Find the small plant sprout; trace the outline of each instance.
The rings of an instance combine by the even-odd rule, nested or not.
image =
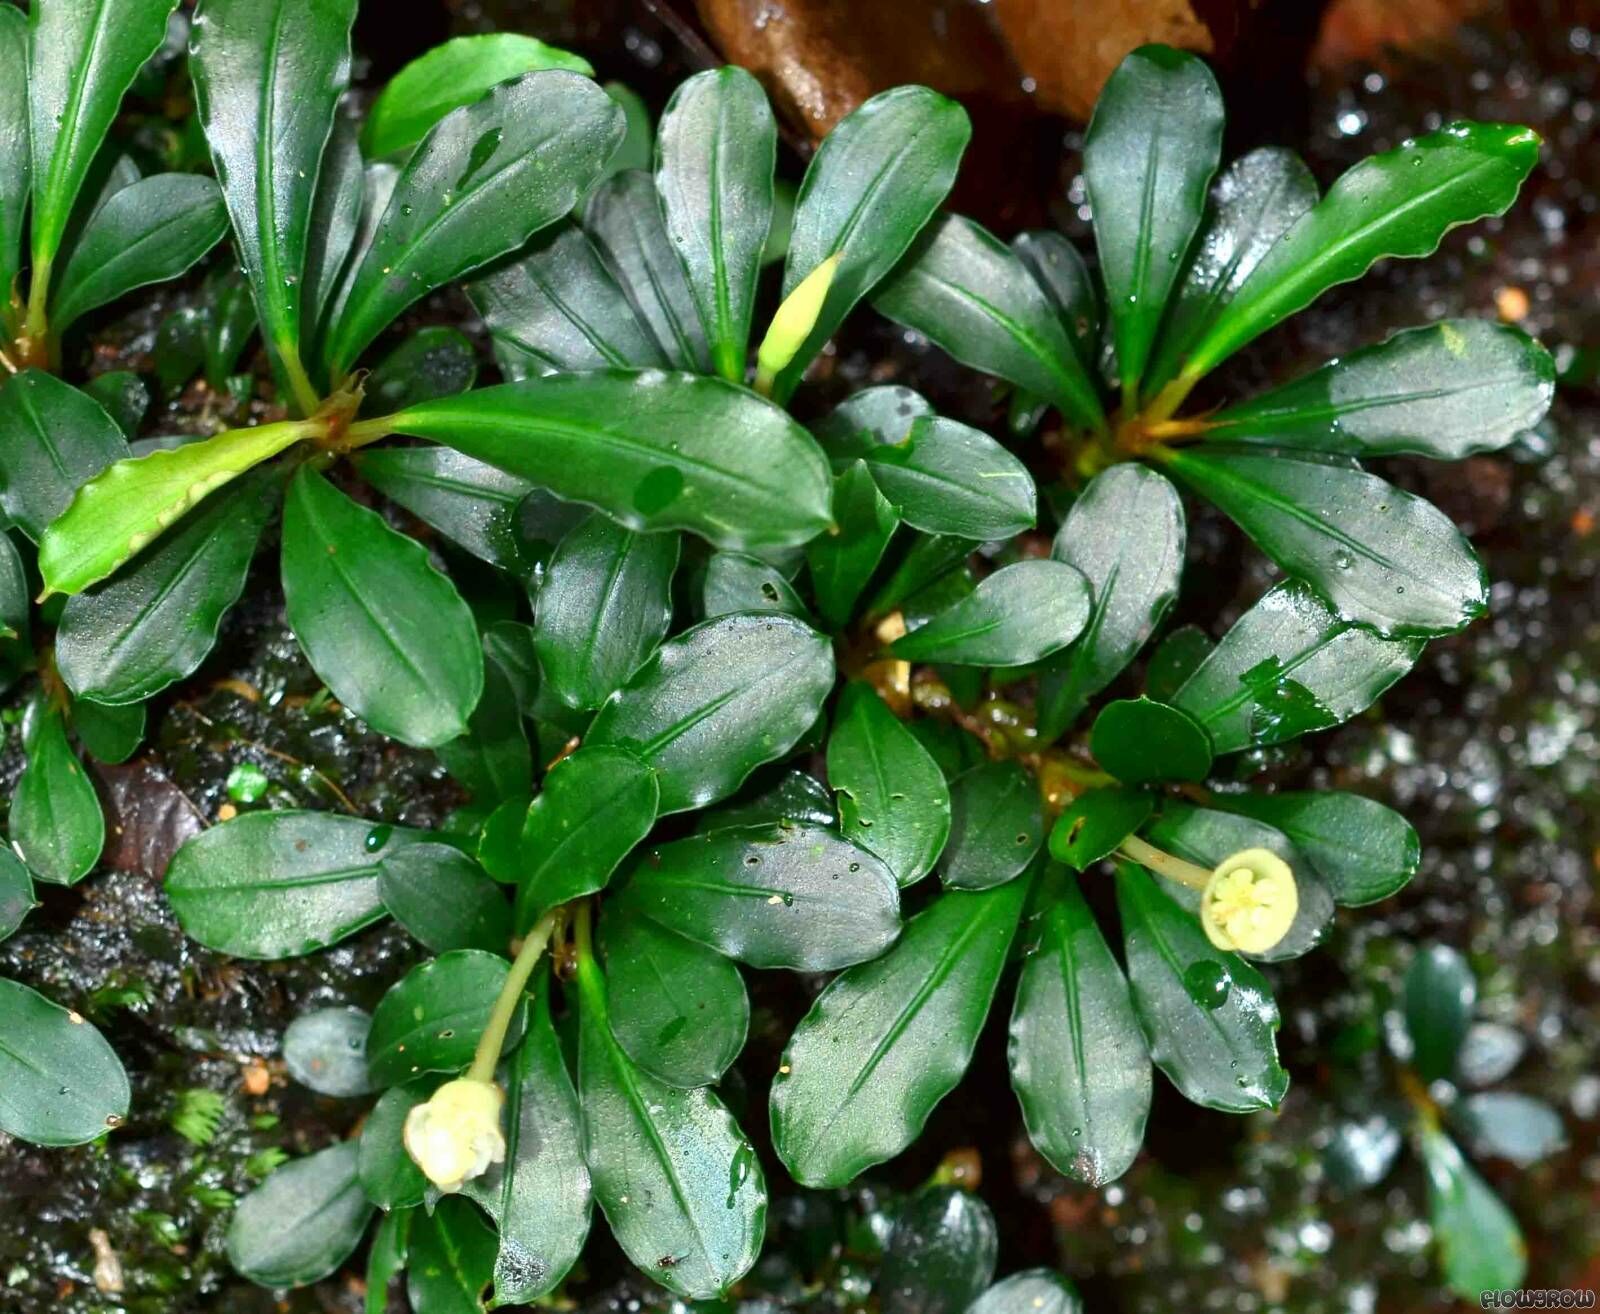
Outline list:
[[[842,256],[836,253],[822,262],[788,294],[775,312],[757,352],[757,368],[753,386],[758,393],[770,397],[776,379],[791,363],[816,326]]]

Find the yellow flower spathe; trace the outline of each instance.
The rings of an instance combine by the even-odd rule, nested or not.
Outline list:
[[[1201,923],[1210,942],[1219,949],[1255,954],[1267,952],[1281,941],[1294,921],[1298,910],[1297,884],[1290,866],[1274,853],[1260,847],[1234,853],[1218,864],[1202,893],[1200,911]]]
[[[458,1192],[466,1182],[482,1175],[492,1164],[504,1162],[506,1146],[500,1125],[504,1094],[494,1083],[465,1078],[446,1083],[426,1102],[411,1109],[404,1124],[403,1139],[406,1150],[433,1184],[446,1193]]]
[[[842,256],[842,252],[829,256],[800,281],[778,307],[758,349],[755,389],[764,395],[769,394],[776,376],[789,365],[816,325]]]

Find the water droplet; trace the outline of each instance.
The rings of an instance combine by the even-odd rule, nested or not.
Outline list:
[[[1184,973],[1183,982],[1186,991],[1196,1003],[1210,1010],[1221,1007],[1229,997],[1232,985],[1231,978],[1223,965],[1214,961],[1202,959],[1192,964]]]
[[[385,846],[393,834],[393,825],[383,824],[374,827],[369,831],[364,840],[364,846],[367,852],[377,852]]]
[[[1349,571],[1353,566],[1353,556],[1345,549],[1340,549],[1334,553],[1333,563],[1339,571]]]

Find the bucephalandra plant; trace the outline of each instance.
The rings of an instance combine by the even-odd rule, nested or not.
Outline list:
[[[1185,411],[1194,385],[1248,340],[1382,256],[1431,252],[1445,229],[1509,206],[1538,146],[1521,128],[1459,127],[1357,166],[1322,199],[1292,156],[1258,151],[1217,181],[1221,102],[1203,63],[1160,47],[1134,51],[1106,87],[1085,147],[1103,290],[1064,241],[1032,233],[1010,250],[959,216],[938,217],[969,135],[961,108],[920,86],[873,97],[821,143],[797,192],[779,294],[750,360],[775,212],[776,125],[756,80],[731,67],[691,77],[666,106],[651,168],[608,172],[624,112],[560,52],[499,36],[449,43],[402,71],[361,129],[342,115],[353,0],[202,0],[191,53],[198,104],[284,416],[90,470],[40,541],[44,592],[67,595],[54,645],[63,688],[110,706],[130,706],[197,670],[281,501],[285,610],[309,662],[337,700],[386,735],[435,751],[471,801],[436,834],[336,812],[250,810],[189,840],[171,861],[165,891],[186,933],[215,951],[264,960],[321,950],[390,915],[430,952],[373,1009],[308,1012],[283,1039],[289,1071],[330,1096],[377,1096],[358,1137],[281,1166],[239,1205],[228,1238],[235,1267],[269,1287],[316,1281],[344,1264],[381,1210],[367,1265],[371,1308],[403,1271],[415,1305],[540,1300],[578,1263],[597,1205],[633,1264],[686,1300],[726,1295],[758,1259],[769,1197],[759,1154],[715,1089],[744,1049],[751,1009],[741,968],[836,974],[794,1032],[772,1081],[772,1144],[797,1182],[838,1187],[906,1149],[967,1068],[1003,983],[1011,988],[1010,1070],[1030,1138],[1060,1171],[1093,1184],[1118,1176],[1139,1152],[1157,1068],[1196,1104],[1243,1113],[1283,1099],[1276,1000],[1257,964],[1307,952],[1344,906],[1387,898],[1417,871],[1416,832],[1379,803],[1336,791],[1264,793],[1241,784],[1265,753],[1356,715],[1483,605],[1482,569],[1440,512],[1359,468],[1357,456],[1492,451],[1542,415],[1552,395],[1549,356],[1514,330],[1463,320],[1401,334],[1255,400]],[[1054,406],[1072,457],[1061,470],[946,416],[908,387],[866,388],[804,429],[784,410],[820,350],[862,299],[1011,384],[1019,434]],[[1287,574],[1221,635],[1162,627],[1185,562],[1185,506],[1169,472],[1236,518]],[[478,388],[471,344],[450,329],[420,329],[368,372],[365,355],[419,298],[459,278],[483,318],[504,383]],[[425,546],[350,495],[359,480],[409,513],[513,582],[513,602],[470,603]],[[993,1287],[977,1309],[1072,1307],[1070,1288],[1030,1273]],[[1123,936],[1118,960],[1084,891],[1109,865]],[[63,386],[35,428],[65,450],[74,439]],[[1153,641],[1140,694],[1095,703]],[[208,332],[232,323],[222,274],[206,299]],[[215,381],[238,358],[222,343],[205,363]]]

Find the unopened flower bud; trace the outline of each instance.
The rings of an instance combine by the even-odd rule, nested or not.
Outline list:
[[[1298,893],[1293,871],[1283,859],[1265,848],[1251,848],[1230,855],[1217,866],[1201,895],[1200,918],[1209,941],[1219,949],[1257,954],[1271,950],[1285,937],[1298,912]]]
[[[773,381],[791,362],[815,327],[833,281],[842,253],[836,253],[823,261],[800,281],[778,307],[758,349],[756,387],[759,392],[769,392]]]
[[[466,1078],[445,1083],[428,1101],[412,1108],[404,1123],[403,1139],[406,1150],[433,1184],[446,1193],[458,1192],[466,1182],[482,1175],[491,1165],[505,1161],[505,1141],[499,1125],[505,1096],[497,1084]]]

